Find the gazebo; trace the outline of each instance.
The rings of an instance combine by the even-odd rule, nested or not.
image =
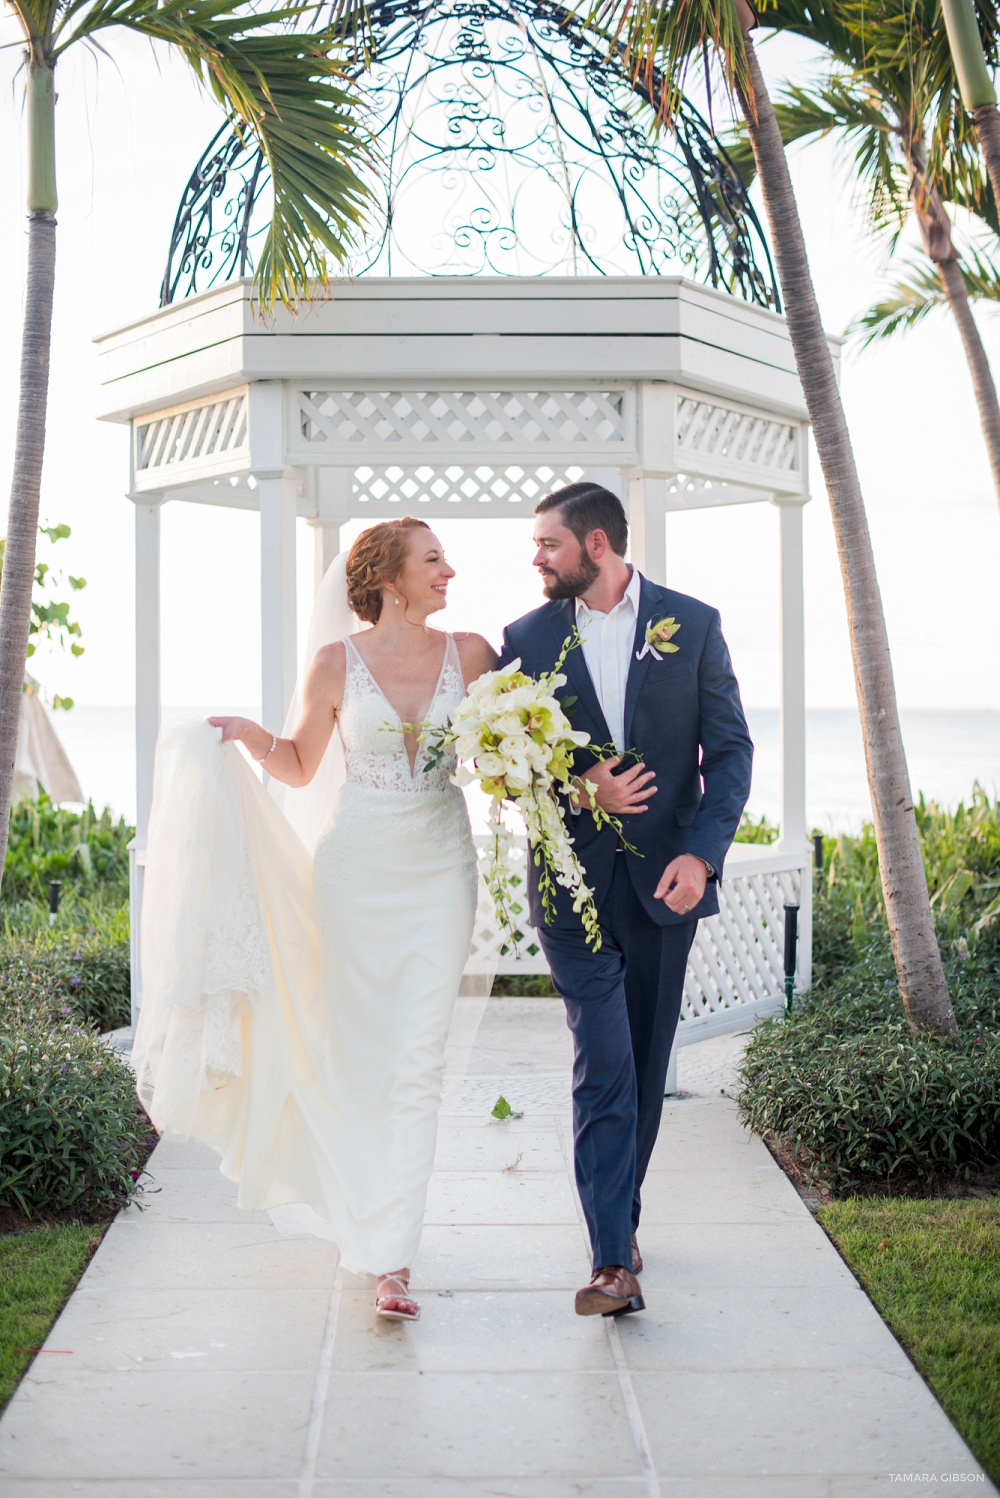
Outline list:
[[[175,228],[159,311],[99,339],[104,419],[128,424],[136,531],[136,659],[137,831],[133,856],[133,941],[137,944],[154,748],[160,722],[159,531],[163,504],[181,502],[254,510],[261,518],[262,720],[279,729],[296,675],[296,525],[302,519],[314,528],[317,579],[338,550],[343,524],[410,511],[428,520],[526,515],[547,489],[586,473],[618,491],[630,512],[631,558],[653,580],[666,581],[667,516],[680,510],[751,503],[777,507],[781,598],[781,839],[773,847],[735,846],[726,871],[720,916],[699,925],[677,1044],[740,1027],[783,1004],[783,904],[800,906],[799,987],[810,982],[810,853],[805,822],[802,508],[808,498],[806,411],[763,242],[738,178],[692,106],[684,105],[674,136],[652,143],[636,126],[649,106],[579,24],[526,0],[403,1],[382,11],[380,44],[365,62],[370,91],[391,139],[381,217],[347,274],[295,315],[283,309],[262,322],[252,302],[252,246],[267,199],[260,164],[239,137],[216,138],[191,177]],[[526,192],[556,203],[545,264],[518,225]],[[499,971],[544,971],[542,955],[529,936],[526,955],[500,954]],[[492,967],[500,937],[485,913],[477,926],[475,952]],[[517,136],[526,98],[533,108],[530,141]],[[587,233],[582,210],[588,203],[599,227]],[[506,171],[506,197],[497,191],[497,161]]]

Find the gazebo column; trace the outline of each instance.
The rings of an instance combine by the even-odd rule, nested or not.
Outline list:
[[[657,584],[666,585],[665,522],[667,495],[667,479],[651,478],[639,472],[628,477],[628,500],[631,560],[641,573]]]
[[[161,706],[161,616],[160,599],[161,495],[145,495],[135,501],[135,692],[136,788],[136,836],[138,847],[146,847],[152,792],[154,753],[160,726]]]
[[[260,528],[262,723],[271,733],[280,733],[294,688],[297,652],[296,620],[296,525],[298,494],[297,475],[288,470],[259,470],[255,474],[259,497]]]
[[[155,750],[161,719],[161,648],[160,565],[162,495],[146,494],[134,499],[135,517],[135,694],[136,808],[136,833],[129,847],[131,991],[131,1016],[133,1029],[138,1016],[142,994],[140,959],[141,914],[145,861],[152,793]]]
[[[781,705],[780,710],[781,774],[780,849],[803,858],[800,901],[797,987],[808,987],[811,980],[811,944],[812,888],[810,847],[806,834],[806,748],[804,622],[803,507],[807,496],[774,500],[779,514],[780,554]]]
[[[342,527],[348,518],[354,475],[354,469],[333,467],[313,470],[317,500],[317,514],[308,521],[314,530],[315,586],[317,590],[325,573],[342,548],[341,535]]]

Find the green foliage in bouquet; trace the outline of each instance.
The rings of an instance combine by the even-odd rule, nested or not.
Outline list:
[[[126,1204],[137,1193],[141,1158],[151,1128],[137,1102],[131,1070],[92,1030],[65,1023],[53,1025],[50,1016],[21,1008],[5,1012],[0,1030],[0,1207],[17,1207],[30,1216],[55,1212],[85,1216],[105,1212]]]
[[[122,818],[115,819],[107,808],[98,816],[91,803],[80,813],[55,805],[43,792],[37,801],[25,800],[11,809],[9,841],[4,867],[3,892],[5,903],[46,897],[49,880],[72,881],[89,890],[101,885],[114,889],[122,901],[128,897],[128,846],[135,829]]]

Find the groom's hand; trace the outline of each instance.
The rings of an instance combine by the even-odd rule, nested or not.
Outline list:
[[[654,892],[654,898],[663,900],[668,909],[677,914],[686,914],[698,904],[704,895],[707,881],[707,870],[705,862],[698,856],[691,854],[682,854],[668,864]]]
[[[640,814],[648,809],[645,804],[657,791],[657,786],[650,784],[655,778],[654,772],[646,770],[642,761],[616,777],[612,772],[621,762],[620,756],[597,762],[578,778],[595,785],[595,802],[604,811],[615,816]],[[590,800],[582,790],[578,801],[586,808]]]

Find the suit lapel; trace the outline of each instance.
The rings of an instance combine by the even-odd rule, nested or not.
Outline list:
[[[651,652],[646,652],[641,660],[636,659],[645,642],[646,628],[660,607],[663,590],[640,574],[640,587],[639,608],[635,635],[630,655],[629,670],[626,685],[624,712],[624,747],[626,751],[631,747],[630,740],[632,720],[640,691],[651,661]]]
[[[576,695],[585,710],[598,728],[597,743],[610,743],[611,737],[581,646],[577,646],[569,651],[563,669],[567,678],[568,695]],[[575,600],[561,600],[559,605],[550,616],[557,654],[575,626]]]

